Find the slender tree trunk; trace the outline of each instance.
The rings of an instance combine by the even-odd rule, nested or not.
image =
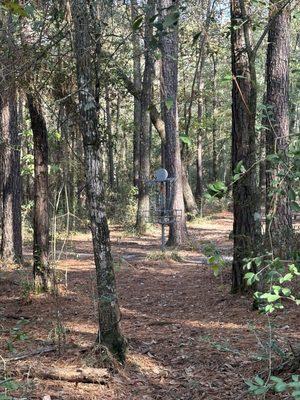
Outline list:
[[[33,132],[34,152],[34,210],[33,225],[34,231],[33,256],[34,260],[33,273],[36,288],[46,291],[50,289],[51,285],[51,272],[49,262],[49,204],[48,169],[48,143],[46,122],[44,118],[40,98],[32,94],[27,94],[27,99],[31,122],[31,127]]]
[[[185,239],[187,234],[184,203],[183,196],[181,159],[178,126],[177,92],[178,90],[178,23],[175,27],[170,28],[161,35],[162,71],[161,77],[162,93],[162,104],[165,127],[166,142],[165,149],[165,158],[166,168],[170,177],[174,179],[173,193],[171,207],[174,213],[177,211],[181,213],[173,224],[170,225],[168,245],[180,245]],[[163,21],[165,17],[178,8],[180,1],[165,0],[160,0],[160,8]],[[170,107],[170,100],[172,103]]]
[[[140,144],[139,180],[138,185],[139,192],[138,195],[138,204],[136,228],[140,233],[144,233],[146,230],[147,215],[149,211],[149,193],[148,182],[150,178],[150,114],[149,110],[152,98],[152,87],[154,75],[154,62],[153,51],[151,48],[151,42],[153,35],[153,26],[151,19],[155,14],[155,4],[154,0],[148,0],[147,5],[147,10],[145,20],[145,65],[143,77],[141,97],[141,121]]]
[[[16,87],[12,84],[10,90],[6,91],[2,96],[0,107],[1,115],[2,147],[2,226],[2,232],[1,255],[5,260],[18,262],[22,262],[22,238],[21,203],[21,188],[20,165],[20,137],[18,127],[17,98]]]
[[[135,186],[138,186],[139,179],[140,147],[140,143],[141,121],[142,117],[141,104],[141,99],[135,96],[134,97],[134,124],[133,147],[133,182]],[[139,33],[138,31],[134,31],[132,36],[133,52],[133,80],[134,88],[136,92],[141,92],[142,88],[141,58],[141,49]],[[139,16],[137,0],[131,0],[131,10],[132,22]]]
[[[212,83],[213,87],[212,106],[212,167],[213,181],[216,181],[218,177],[217,174],[217,149],[216,145],[217,127],[216,117],[217,107],[217,60],[215,55],[213,53],[212,57],[213,63],[213,72]]]
[[[290,36],[290,11],[288,6],[275,18],[275,22],[271,25],[268,36],[268,45],[266,67],[266,79],[267,83],[266,102],[270,114],[267,121],[266,142],[266,156],[276,153],[285,158],[289,143],[289,72]],[[282,164],[274,166],[271,162],[267,161],[266,174],[266,213],[271,219],[267,218],[267,240],[271,248],[276,256],[286,257],[290,254],[292,239],[292,216],[288,194],[289,184],[288,179],[283,182],[281,188],[283,192],[276,190],[278,187],[278,175],[285,172]],[[272,7],[277,7],[276,1],[272,1]]]
[[[203,133],[201,123],[202,123],[203,111],[204,104],[203,103],[203,97],[202,99],[203,94],[204,82],[200,74],[199,76],[198,91],[197,118],[198,119],[197,140],[197,148],[196,171],[196,198],[201,210],[202,206],[203,186],[203,172],[202,159],[203,161],[202,152],[202,137]]]
[[[93,87],[93,68],[91,54],[85,50],[91,47],[89,25],[89,9],[85,0],[71,0],[71,7],[74,26],[74,50],[76,58],[77,72],[77,80],[79,92],[79,109],[81,117],[80,121],[84,147],[86,185],[94,252],[96,271],[99,311],[99,341],[105,346],[117,357],[124,362],[126,345],[119,327],[120,315],[110,243],[108,226],[104,204],[104,190],[100,164],[99,151],[101,136],[98,125],[97,109]]]
[[[240,23],[242,15],[239,0],[232,0],[231,5],[231,13],[232,27],[231,31],[232,65],[233,84],[232,89],[232,170],[235,171],[239,163],[242,163],[248,172],[233,185],[234,221],[233,229],[234,247],[233,255],[232,288],[233,292],[244,291],[245,287],[243,264],[243,259],[257,255],[258,247],[261,242],[260,229],[260,216],[259,197],[257,189],[256,176],[256,169],[254,165],[256,158],[256,134],[255,129],[256,107],[256,80],[254,64],[247,53],[247,49],[245,41],[245,32]]]
[[[261,118],[261,122],[262,128],[261,127],[259,142],[260,142],[259,149],[259,156],[260,160],[259,167],[259,187],[261,195],[261,204],[263,204],[265,200],[265,195],[266,165],[265,159],[266,153],[265,155],[266,141],[266,129],[265,129],[268,119],[266,111],[264,107]],[[263,104],[265,107],[266,103],[266,94],[264,94],[263,99]]]
[[[109,183],[111,188],[115,187],[114,186],[114,159],[113,142],[112,127],[111,108],[111,104],[109,94],[109,89],[107,85],[106,84],[105,90],[106,112],[106,117],[107,139],[107,152],[108,156],[109,174]]]

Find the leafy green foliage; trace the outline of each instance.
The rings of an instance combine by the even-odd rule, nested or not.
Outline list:
[[[213,272],[216,277],[220,275],[224,268],[226,267],[227,263],[222,256],[222,255],[219,249],[212,243],[208,244],[209,245],[204,246],[203,252],[206,257],[208,257],[207,261],[210,266],[211,267]]]
[[[217,181],[208,185],[207,193],[205,195],[206,198],[214,197],[219,199],[223,198],[226,194],[228,189],[224,182],[220,181]]]
[[[250,393],[256,396],[265,394],[269,391],[272,391],[276,393],[281,393],[286,392],[290,393],[292,397],[296,400],[300,400],[300,386],[299,375],[292,375],[291,380],[286,382],[281,377],[271,376],[269,381],[264,381],[260,376],[256,376],[251,380],[246,380],[245,382],[248,387]]]
[[[3,3],[3,7],[13,14],[18,16],[21,17],[29,17],[29,15],[28,13],[22,5],[20,5],[18,1],[4,1]]]
[[[190,137],[186,135],[183,134],[179,136],[179,137],[182,142],[183,143],[187,145],[187,146],[191,146],[192,142]]]
[[[20,319],[15,326],[15,327],[12,328],[10,332],[10,336],[6,343],[7,347],[10,352],[14,352],[15,348],[14,344],[19,341],[24,341],[28,339],[28,335],[27,334],[23,329],[24,325],[28,324],[29,322],[28,320],[24,319]]]

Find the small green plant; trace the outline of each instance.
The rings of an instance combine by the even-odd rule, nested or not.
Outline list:
[[[10,352],[14,352],[15,350],[15,343],[20,341],[24,341],[28,339],[28,337],[27,333],[23,330],[24,325],[28,324],[29,322],[28,320],[24,319],[20,319],[16,324],[10,331],[9,334],[9,338],[6,343],[7,344],[7,348]]]
[[[264,283],[269,285],[269,290],[265,292],[261,291],[255,291],[254,296],[255,300],[258,305],[260,311],[264,313],[271,313],[277,309],[283,309],[282,299],[288,300],[293,302],[297,305],[300,305],[300,300],[292,292],[292,288],[289,287],[292,280],[300,275],[300,268],[294,263],[287,264],[278,258],[271,259],[267,253],[267,255],[245,260],[246,262],[244,268],[250,272],[247,272],[244,277],[248,285],[251,286],[259,283],[262,279]],[[249,270],[253,269],[253,264],[258,271],[258,272],[249,271]]]
[[[286,392],[290,394],[296,400],[300,400],[300,375],[292,375],[291,380],[287,382],[280,378],[275,376],[271,376],[270,379],[264,380],[259,376],[256,376],[251,380],[244,381],[248,387],[248,391],[254,396],[263,395],[270,391],[277,393],[281,393]]]
[[[216,246],[215,244],[211,243],[204,246],[203,251],[204,254],[207,258],[208,263],[212,269],[214,274],[216,277],[221,275],[223,270],[227,266],[227,262],[223,257],[220,251]]]
[[[15,391],[22,387],[20,384],[11,378],[7,378],[0,380],[0,388],[3,392],[4,393],[0,393],[0,400],[12,400],[15,398],[14,397],[10,395]]]
[[[259,285],[269,289],[254,292],[254,299],[260,312],[268,315],[276,311],[284,308],[284,300],[293,302],[297,305],[300,305],[300,300],[293,293],[292,281],[300,276],[299,262],[287,263],[277,257],[273,258],[271,254],[267,254],[251,259],[246,259],[244,269],[247,271],[244,278],[249,286],[255,285],[257,287]],[[282,378],[272,375],[270,369],[268,377],[264,380],[261,376],[256,376],[252,379],[245,382],[247,384],[249,393],[255,396],[264,395],[270,391],[277,393],[287,392],[296,400],[300,400],[300,382],[299,375],[291,375],[290,379],[284,381]],[[286,360],[287,356],[276,344],[271,335],[269,345],[270,349],[274,350],[281,358]],[[258,271],[253,273],[253,267]],[[270,333],[273,329],[270,325]]]

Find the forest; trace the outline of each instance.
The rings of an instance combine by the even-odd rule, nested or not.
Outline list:
[[[296,0],[0,0],[0,400],[203,400],[300,399],[300,3]]]

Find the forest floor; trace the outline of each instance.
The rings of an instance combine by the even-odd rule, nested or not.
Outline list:
[[[203,246],[212,242],[220,248],[223,255],[230,257],[232,246],[229,236],[232,226],[231,213],[220,213],[189,225],[190,241],[183,249],[168,253],[165,259],[159,254],[159,230],[154,230],[146,236],[139,238],[133,236],[117,227],[112,227],[111,236],[122,316],[121,326],[129,346],[126,365],[113,374],[109,383],[104,385],[66,382],[32,377],[34,368],[95,366],[93,356],[87,350],[95,342],[97,330],[96,312],[95,277],[91,240],[89,234],[76,234],[69,240],[57,267],[61,282],[59,286],[59,296],[31,294],[29,281],[30,267],[17,269],[11,266],[0,270],[0,377],[5,366],[7,376],[13,376],[21,382],[22,388],[10,394],[22,399],[107,400],[136,400],[249,399],[244,380],[267,368],[267,362],[260,360],[265,356],[269,335],[268,317],[251,310],[251,297],[230,294],[230,261],[219,277],[214,277],[211,268],[204,261]],[[290,344],[300,343],[299,324],[299,307],[288,305],[284,310],[271,317],[272,329],[278,347],[288,349]],[[30,352],[57,341],[58,337],[62,342],[61,355],[56,351],[38,355],[15,361],[3,361],[23,352]],[[278,395],[267,395],[267,399],[290,398]]]

